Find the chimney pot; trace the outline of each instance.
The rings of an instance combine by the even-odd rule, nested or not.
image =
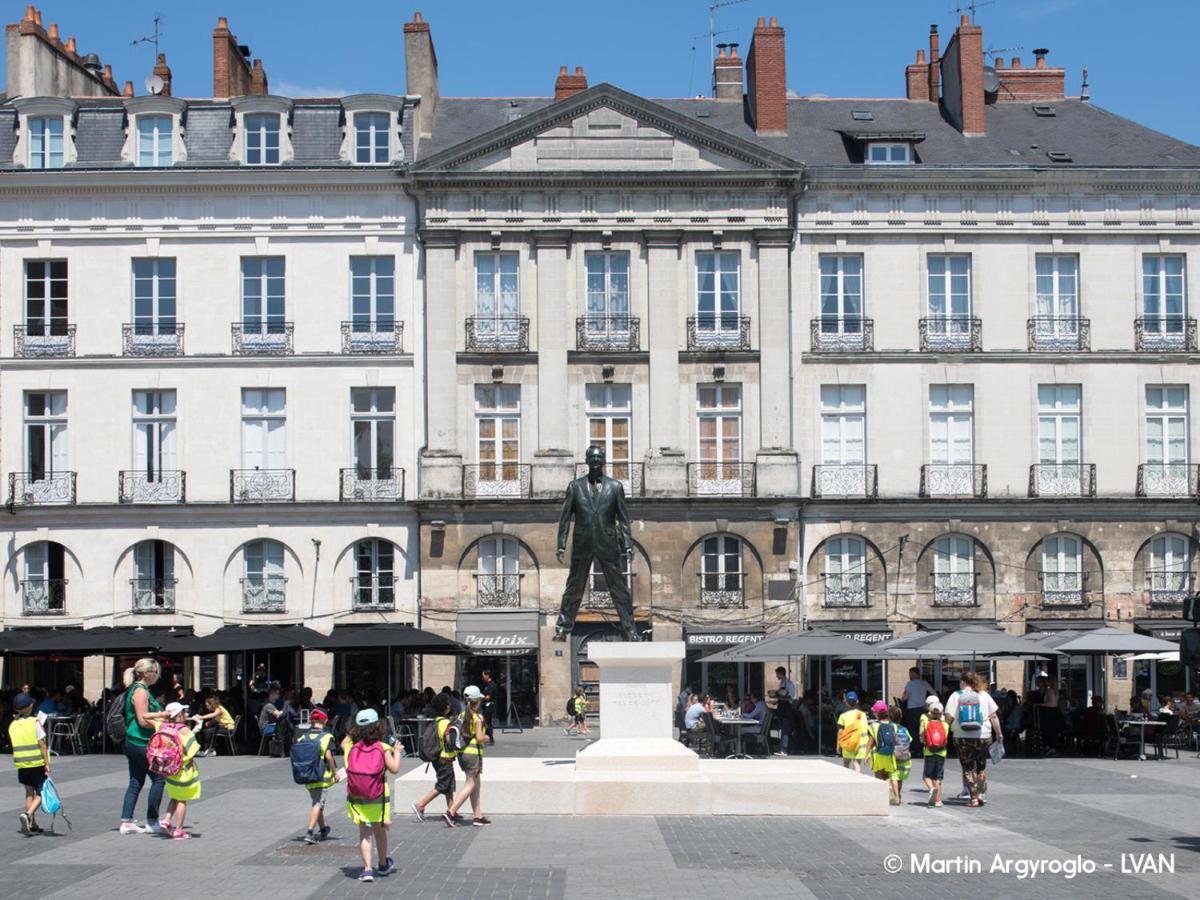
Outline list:
[[[76,53],[77,48],[76,38],[72,36],[67,39],[65,47],[66,52],[73,54]]]
[[[561,100],[575,95],[587,89],[588,83],[581,66],[577,66],[573,75],[569,74],[566,66],[561,66],[555,82],[555,100]]]
[[[126,81],[124,85],[123,93],[123,97],[130,98],[134,96],[134,90],[132,81]]]
[[[41,28],[42,24],[42,15],[40,10],[34,8],[34,23]]]
[[[776,16],[771,16],[769,25],[773,28],[778,27],[778,21]]]
[[[566,65],[560,66],[559,73],[557,73],[561,76],[566,76],[568,73],[568,69]]]
[[[35,7],[31,4],[28,5],[24,16],[23,21],[30,22],[35,22]]]
[[[59,38],[59,31],[57,23],[51,23],[50,27],[49,25],[48,35],[51,40],[57,41]]]
[[[575,71],[575,76],[584,76],[584,71],[582,66],[576,66]]]
[[[413,22],[419,22],[423,21],[422,15],[420,11],[414,11]]]
[[[960,26],[970,26],[970,16],[963,14],[960,19]]]
[[[917,49],[916,64],[921,65],[926,63],[925,53],[924,49]]]
[[[112,68],[111,64],[105,64],[104,69],[104,80],[109,82],[113,81]]]
[[[1011,63],[1011,69],[1018,69],[1022,68],[1022,63],[1020,57],[1013,57]]]
[[[765,17],[758,17],[756,27],[765,27]]]
[[[227,29],[229,28],[227,17],[223,16],[219,16],[216,28],[219,29]]]
[[[739,58],[737,50],[738,50],[739,45],[737,42],[729,44],[730,52],[730,58],[735,59]]]

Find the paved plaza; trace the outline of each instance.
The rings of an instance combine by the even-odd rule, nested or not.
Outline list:
[[[1200,761],[1191,753],[1161,763],[1086,759],[1006,760],[993,772],[991,803],[980,811],[949,803],[942,810],[927,810],[919,779],[912,780],[903,805],[886,818],[703,818],[641,817],[497,817],[492,827],[447,829],[436,818],[420,824],[398,809],[391,833],[398,872],[371,885],[359,884],[356,831],[346,819],[339,786],[329,810],[334,837],[315,848],[300,841],[308,808],[306,793],[292,782],[287,761],[249,757],[201,760],[204,796],[188,815],[196,839],[182,844],[150,836],[121,836],[115,831],[126,774],[123,756],[94,756],[56,760],[55,775],[74,829],[56,836],[23,837],[16,831],[19,789],[11,773],[3,786],[0,897],[129,898],[164,893],[205,897],[304,898],[408,894],[433,898],[679,898],[1046,897],[1200,897]],[[498,735],[493,755],[564,757],[588,743],[551,728]],[[1021,879],[1018,866],[1051,864],[1096,865],[1096,872],[1071,878],[1046,871]],[[1175,873],[1122,872],[1160,859],[1174,862]],[[943,874],[911,873],[914,854],[922,865],[926,856]],[[898,855],[902,872],[885,873],[889,853]],[[957,763],[947,765],[947,784],[958,783]],[[977,864],[983,874],[964,874],[955,868]],[[999,857],[1010,873],[988,873]],[[406,759],[404,772],[419,764]]]

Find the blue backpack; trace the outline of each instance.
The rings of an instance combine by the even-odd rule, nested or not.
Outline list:
[[[902,726],[896,726],[896,741],[894,753],[896,762],[901,763],[911,761],[911,736],[906,727]]]
[[[885,722],[878,725],[875,742],[875,753],[884,756],[891,756],[895,753],[896,743],[896,725],[890,722]]]
[[[326,770],[324,755],[321,751],[322,738],[328,734],[323,731],[311,731],[296,739],[290,750],[290,760],[294,782],[298,784],[312,784],[321,782],[325,778]]]
[[[70,831],[72,826],[63,809],[61,799],[51,778],[47,777],[44,781],[41,790],[41,805],[44,811],[52,815],[51,833],[54,834],[54,825],[58,814],[62,813]]]

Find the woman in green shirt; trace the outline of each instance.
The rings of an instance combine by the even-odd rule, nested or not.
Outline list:
[[[125,672],[125,683],[130,687],[123,698],[126,729],[125,748],[129,773],[129,783],[125,793],[119,830],[121,834],[160,833],[159,808],[165,782],[163,777],[149,772],[147,758],[147,744],[155,729],[155,723],[166,718],[161,706],[151,693],[150,689],[160,678],[160,668],[156,659],[143,658]],[[145,826],[139,825],[134,818],[134,809],[147,776],[151,779],[147,808],[147,822]]]

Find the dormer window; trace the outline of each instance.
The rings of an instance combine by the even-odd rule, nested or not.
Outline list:
[[[361,112],[354,115],[354,163],[361,165],[374,165],[387,164],[390,160],[390,129],[391,115],[384,112]]]
[[[137,142],[137,166],[145,167],[169,166],[173,164],[172,132],[172,117],[168,115],[137,115],[136,120]]]
[[[896,142],[872,142],[867,145],[866,162],[872,165],[904,165],[913,163],[911,144]]]
[[[243,127],[245,155],[244,160],[246,165],[278,165],[281,159],[280,148],[280,115],[267,113],[265,114],[245,114]]]
[[[29,168],[48,169],[62,168],[65,160],[64,149],[64,119],[60,116],[46,116],[44,117],[32,117],[27,120],[27,126],[29,141]]]

